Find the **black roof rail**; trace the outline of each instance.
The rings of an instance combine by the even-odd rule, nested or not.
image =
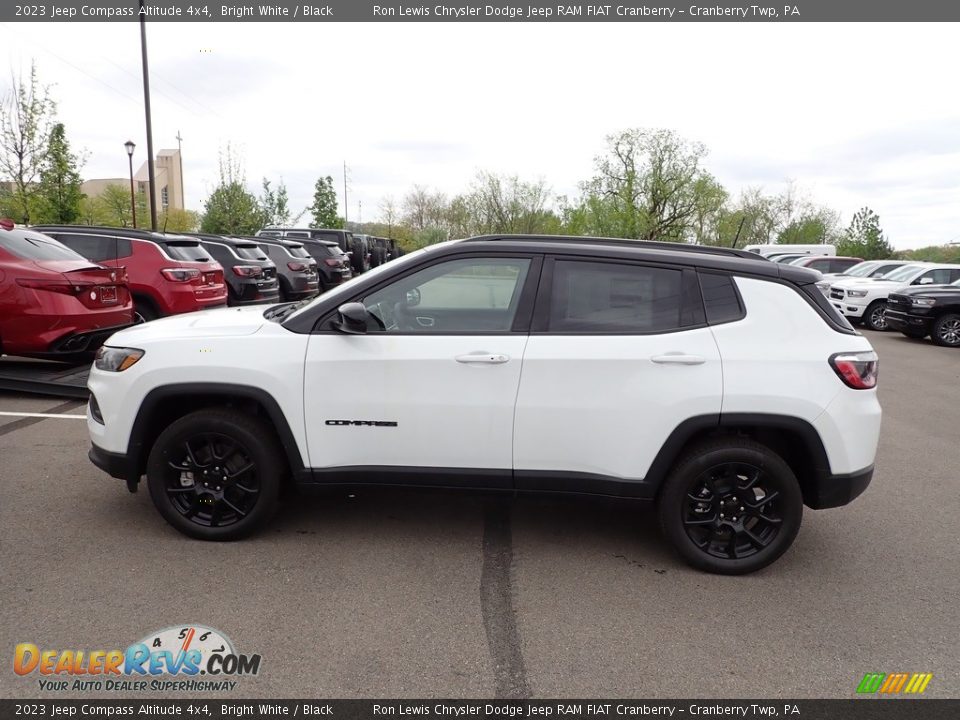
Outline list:
[[[677,242],[647,241],[622,238],[613,238],[580,236],[527,235],[519,234],[513,235],[485,235],[466,238],[461,242],[502,241],[560,243],[569,244],[585,244],[616,245],[672,252],[689,252],[710,254],[769,262],[766,258],[756,253],[718,246],[698,245]]]
[[[172,231],[164,232],[160,230],[154,231],[148,228],[137,228],[97,225],[79,224],[38,223],[27,228],[41,233],[51,231],[89,233],[103,233],[109,235],[116,235],[133,239],[145,239],[157,242],[178,238],[182,239],[188,237],[189,233],[176,232]]]

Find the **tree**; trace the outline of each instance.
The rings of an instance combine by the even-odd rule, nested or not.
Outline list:
[[[220,181],[207,200],[201,222],[201,230],[208,233],[234,235],[252,235],[262,227],[263,211],[256,197],[246,189],[245,177],[240,160],[234,156],[229,144],[220,159]]]
[[[133,227],[130,192],[126,186],[110,184],[106,187],[101,194],[92,198],[85,198],[81,201],[78,211],[77,221],[86,224],[94,224],[118,227]],[[148,217],[148,210],[146,192],[138,192],[135,196],[136,211],[139,225],[143,225]]]
[[[38,189],[38,181],[45,164],[57,106],[49,96],[49,87],[39,83],[36,66],[32,63],[28,82],[24,82],[23,77],[12,77],[12,87],[0,101],[0,179],[5,179],[13,183],[7,198],[8,210],[15,221],[23,223],[31,221],[32,202]]]
[[[260,203],[263,214],[262,225],[285,226],[290,225],[291,213],[289,207],[288,195],[286,187],[281,178],[276,191],[271,190],[270,182],[267,178],[263,178],[263,191],[260,198]]]
[[[707,149],[700,143],[684,140],[669,130],[631,129],[607,137],[607,154],[596,157],[596,177],[582,185],[581,211],[568,214],[568,220],[581,225],[603,228],[604,233],[620,237],[650,240],[683,241],[695,236],[698,213],[702,216],[704,205],[699,193],[707,191],[713,193],[717,184],[700,166]]]
[[[170,208],[161,212],[158,218],[158,227],[161,231],[174,233],[193,232],[197,229],[200,224],[200,217],[197,212],[189,210],[177,208]]]
[[[480,172],[476,177],[469,192],[464,199],[464,204],[470,215],[470,233],[517,233],[532,234],[549,232],[557,226],[553,213],[546,209],[548,191],[544,181],[523,182],[516,176],[503,177],[489,172]]]
[[[387,237],[393,237],[393,228],[396,224],[399,218],[399,211],[393,196],[388,195],[382,199],[379,206],[382,222],[387,225]]]
[[[39,175],[39,187],[36,192],[34,221],[46,223],[74,223],[80,215],[80,204],[83,196],[77,158],[70,150],[65,134],[65,129],[63,123],[56,123],[51,133],[44,163]]]
[[[320,177],[316,182],[313,203],[308,209],[313,215],[312,227],[321,228],[344,228],[344,219],[337,214],[337,196],[333,186],[332,176]]]
[[[853,217],[850,224],[837,244],[838,254],[859,257],[866,260],[890,258],[893,253],[893,248],[887,240],[880,226],[879,217],[875,212],[868,207],[862,207]]]

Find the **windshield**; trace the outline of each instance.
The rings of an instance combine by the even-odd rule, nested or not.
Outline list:
[[[880,263],[874,262],[865,262],[853,266],[840,274],[850,277],[863,277],[870,274],[879,267]]]
[[[908,281],[913,275],[924,267],[920,265],[906,265],[882,277],[883,280],[898,281]]]
[[[35,233],[18,232],[14,233],[4,232],[0,234],[0,247],[23,259],[38,261],[53,260],[88,261],[82,256],[54,239]]]

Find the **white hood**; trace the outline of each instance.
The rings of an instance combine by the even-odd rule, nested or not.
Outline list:
[[[135,346],[139,342],[178,338],[203,337],[208,338],[250,335],[256,332],[268,322],[263,316],[264,311],[271,305],[264,304],[244,307],[204,310],[172,316],[137,325],[114,334],[107,343],[112,346]]]

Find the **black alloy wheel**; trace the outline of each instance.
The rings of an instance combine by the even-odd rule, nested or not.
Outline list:
[[[776,560],[790,547],[798,532],[802,520],[803,500],[799,484],[792,470],[781,457],[766,446],[744,437],[731,436],[704,442],[693,447],[681,457],[665,482],[658,498],[658,512],[662,530],[673,546],[690,565],[708,572],[724,574],[744,574],[763,568]]]
[[[148,485],[153,503],[168,522],[183,533],[199,539],[216,540],[236,539],[251,534],[273,514],[286,465],[285,459],[270,428],[256,417],[220,409],[196,411],[175,421],[159,437],[151,450],[147,466]]]

